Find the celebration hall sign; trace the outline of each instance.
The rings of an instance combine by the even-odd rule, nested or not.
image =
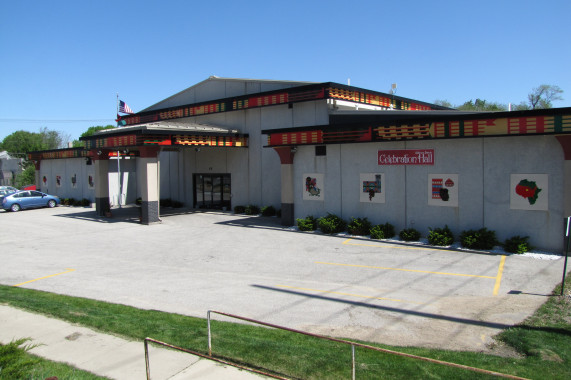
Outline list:
[[[434,149],[405,149],[403,150],[378,150],[378,165],[434,165]]]

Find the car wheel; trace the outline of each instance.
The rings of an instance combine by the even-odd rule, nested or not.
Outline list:
[[[54,200],[49,200],[47,204],[48,207],[51,208],[55,207],[56,205],[56,201]]]
[[[17,212],[21,210],[21,208],[19,204],[16,203],[14,204],[10,207],[11,212],[12,211],[13,212]]]

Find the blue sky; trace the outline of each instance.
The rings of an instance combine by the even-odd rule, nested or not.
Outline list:
[[[114,124],[117,94],[136,112],[211,76],[346,83],[349,77],[352,85],[388,93],[391,83],[398,83],[397,95],[430,102],[440,99],[456,104],[477,98],[504,103],[524,101],[531,89],[542,84],[558,85],[564,90],[563,101],[554,103],[556,107],[571,107],[571,0],[417,1],[271,1],[214,1],[208,2],[167,0],[155,1],[58,1],[23,0],[0,2],[0,140],[17,130],[36,132],[43,127],[62,132],[75,139],[90,126]]]

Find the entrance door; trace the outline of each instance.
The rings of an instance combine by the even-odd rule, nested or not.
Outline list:
[[[230,198],[231,190],[231,178],[230,174],[194,174],[194,208],[219,209],[231,209],[231,202]]]

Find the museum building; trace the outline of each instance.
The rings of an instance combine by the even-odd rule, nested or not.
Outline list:
[[[463,230],[485,228],[496,231],[499,240],[517,235],[530,237],[530,243],[537,248],[559,252],[563,250],[564,221],[571,213],[571,108],[504,112],[464,112],[398,96],[330,82],[320,83],[211,77],[142,111],[118,118],[119,127],[82,138],[86,147],[30,153],[29,158],[36,163],[36,182],[40,189],[63,198],[86,198],[95,202],[97,215],[105,215],[112,206],[130,204],[140,197],[143,224],[160,222],[160,199],[172,199],[190,208],[231,210],[238,205],[273,206],[281,211],[282,225],[294,225],[297,218],[335,214],[348,220],[352,217],[366,217],[374,224],[390,222],[398,230],[413,227],[425,235],[430,228],[449,226],[456,236]]]

